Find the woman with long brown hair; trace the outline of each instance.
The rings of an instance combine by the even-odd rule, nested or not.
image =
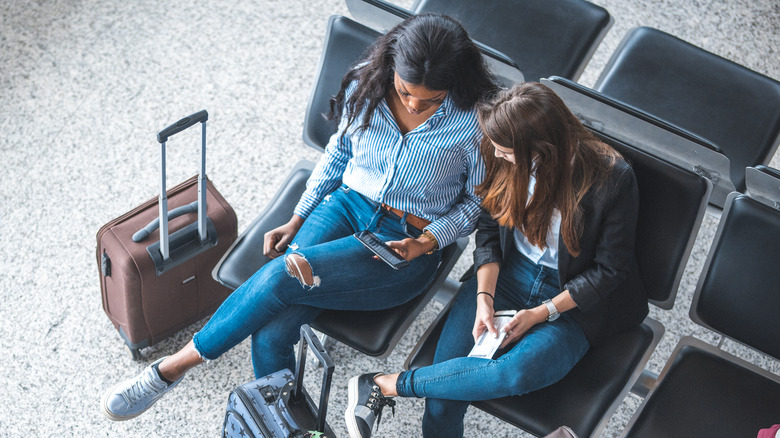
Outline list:
[[[383,406],[396,404],[391,396],[426,397],[423,430],[425,438],[463,436],[463,418],[470,401],[524,394],[553,384],[563,378],[592,346],[604,340],[609,333],[639,324],[649,311],[633,253],[639,200],[636,180],[632,169],[620,154],[588,132],[553,91],[540,83],[524,83],[500,94],[493,102],[479,106],[479,120],[483,133],[482,150],[487,176],[475,191],[483,198],[483,211],[477,225],[474,273],[462,285],[444,327],[432,366],[397,374],[368,373],[350,379],[347,423],[352,436],[369,437],[372,423],[355,422],[353,412],[367,407],[379,415]],[[517,311],[500,331],[504,338],[496,355],[486,358],[468,357],[478,338],[486,331],[495,338],[500,334],[493,321],[497,311]]]

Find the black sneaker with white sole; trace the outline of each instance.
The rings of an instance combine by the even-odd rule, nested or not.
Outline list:
[[[389,406],[394,414],[395,400],[387,397],[382,394],[379,386],[375,383],[374,378],[383,375],[380,373],[369,373],[353,377],[349,380],[348,389],[348,405],[345,414],[345,418],[349,434],[351,438],[370,438],[374,422],[378,425],[381,419],[382,411],[385,406]]]

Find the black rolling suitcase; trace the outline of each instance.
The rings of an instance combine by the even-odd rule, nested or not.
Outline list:
[[[308,325],[302,325],[301,330],[301,339],[295,373],[288,369],[280,370],[269,375],[235,388],[228,397],[227,409],[224,421],[222,437],[259,438],[331,438],[335,436],[326,422],[326,412],[334,365],[332,360]],[[315,405],[312,399],[303,386],[306,354],[308,346],[323,366],[322,386],[319,405]]]

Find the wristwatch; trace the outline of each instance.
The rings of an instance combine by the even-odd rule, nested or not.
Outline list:
[[[553,300],[547,300],[542,303],[547,307],[547,309],[549,314],[546,320],[550,322],[556,320],[560,315],[556,307],[552,301]]]

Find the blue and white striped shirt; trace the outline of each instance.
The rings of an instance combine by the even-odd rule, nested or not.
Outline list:
[[[448,94],[434,114],[425,122],[403,136],[385,100],[379,104],[367,128],[360,133],[355,132],[362,119],[361,113],[344,136],[340,135],[346,127],[347,116],[342,117],[337,133],[331,137],[323,155],[307,183],[307,187],[294,212],[305,219],[326,195],[335,190],[343,183],[377,203],[384,203],[430,221],[426,229],[433,233],[442,248],[462,236],[468,236],[473,230],[480,212],[480,199],[474,192],[474,186],[483,180],[485,171],[479,151],[479,144],[482,134],[478,124],[475,110],[464,111],[456,108]],[[347,97],[356,89],[354,81],[347,89]]]

